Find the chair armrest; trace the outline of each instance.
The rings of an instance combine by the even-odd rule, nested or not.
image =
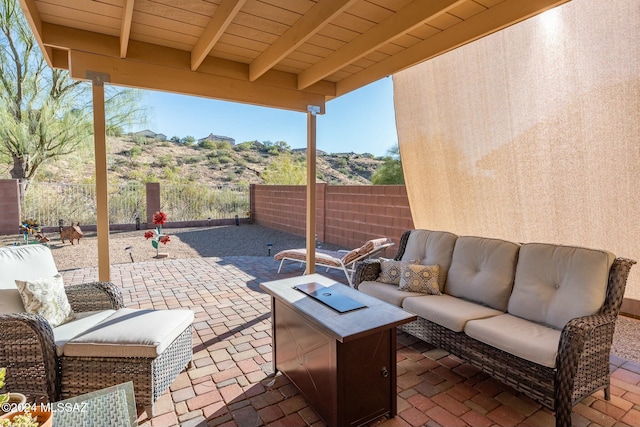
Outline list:
[[[11,391],[20,392],[28,396],[30,402],[43,397],[50,402],[57,400],[59,391],[58,386],[58,365],[55,345],[52,328],[46,319],[38,314],[22,313],[0,314],[0,366],[7,368],[5,391]]]
[[[610,352],[615,328],[616,316],[597,314],[572,319],[566,324],[562,331],[558,350],[556,380],[556,401],[575,402],[584,397],[579,393],[584,382],[589,388],[600,382],[602,389],[609,384],[609,364]],[[586,392],[591,395],[593,390]],[[587,375],[581,379],[582,374]]]
[[[67,286],[65,289],[70,305],[75,312],[81,312],[111,309],[118,309],[124,307],[122,294],[119,288],[110,282],[94,282]]]
[[[367,259],[357,263],[352,283],[352,286],[356,289],[358,289],[359,284],[364,281],[375,281],[378,277],[380,273],[381,267],[379,259]]]

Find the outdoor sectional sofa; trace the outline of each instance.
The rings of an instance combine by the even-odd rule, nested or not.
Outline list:
[[[541,243],[522,244],[496,239],[468,236],[458,236],[448,232],[423,230],[409,230],[402,235],[395,260],[365,260],[356,267],[353,286],[363,292],[396,305],[418,316],[418,320],[401,326],[404,331],[461,358],[497,379],[532,398],[556,412],[556,426],[571,426],[571,410],[578,401],[603,388],[606,400],[610,399],[610,382],[609,359],[615,325],[622,301],[628,273],[635,261],[616,257],[608,251]],[[434,294],[418,293],[400,289],[393,279],[407,273],[407,264],[438,266]]]
[[[136,405],[145,407],[148,417],[153,416],[155,402],[192,360],[192,324],[195,314],[190,310],[149,310],[125,308],[120,290],[111,282],[95,282],[64,287],[49,247],[38,244],[0,248],[0,367],[6,367],[5,391],[22,392],[32,401],[54,402],[130,381],[134,383]],[[17,287],[19,281],[34,293],[42,292],[40,308],[33,313],[33,301],[24,302],[25,290]],[[53,313],[69,305],[73,312],[60,324]]]

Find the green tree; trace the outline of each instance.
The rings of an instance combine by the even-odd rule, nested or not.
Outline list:
[[[48,67],[41,52],[16,0],[0,0],[0,124],[0,153],[2,160],[12,165],[10,172],[12,178],[20,180],[22,198],[29,184],[42,164],[52,159],[66,155],[72,152],[93,133],[93,126],[90,82],[73,81],[66,71]],[[117,89],[111,86],[105,87],[106,129],[107,134],[116,134],[127,125],[142,122],[145,109],[139,106],[142,92],[128,89]]]
[[[397,144],[387,151],[388,155],[384,158],[384,162],[373,174],[371,178],[372,185],[399,185],[405,183],[399,149]]]
[[[262,172],[260,176],[264,181],[265,184],[280,185],[302,185],[306,184],[306,164],[295,160],[292,155],[286,153],[278,156],[275,160],[270,163],[266,169]]]

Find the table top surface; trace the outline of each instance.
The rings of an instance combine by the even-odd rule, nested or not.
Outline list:
[[[260,287],[277,300],[299,312],[313,324],[322,329],[340,342],[346,342],[372,333],[391,328],[416,320],[416,316],[398,307],[358,291],[348,286],[318,274],[312,274],[297,277],[261,283]],[[314,282],[327,287],[330,292],[336,292],[365,305],[367,307],[342,313],[335,310],[294,288],[295,286]]]

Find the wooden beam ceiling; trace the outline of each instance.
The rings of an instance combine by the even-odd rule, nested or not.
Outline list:
[[[114,72],[112,83],[148,89],[169,91],[307,112],[307,104],[320,105],[323,112],[325,102],[416,64],[456,48],[570,0],[184,0],[166,0],[19,0],[23,11],[48,64],[56,67],[69,69],[75,78],[84,78],[82,71]]]

